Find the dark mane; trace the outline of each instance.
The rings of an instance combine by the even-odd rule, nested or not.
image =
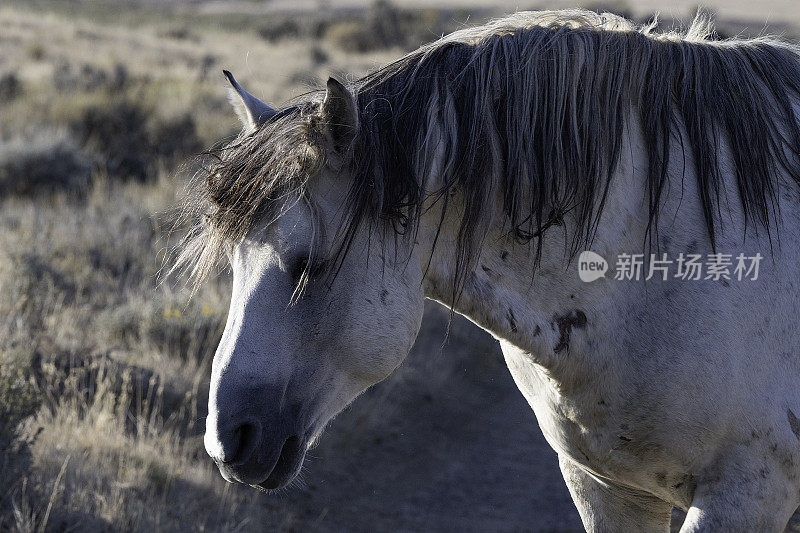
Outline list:
[[[549,24],[540,26],[521,15],[443,39],[363,79],[357,89],[362,125],[355,160],[356,187],[375,178],[373,199],[360,195],[352,213],[378,215],[369,208],[377,204],[381,214],[418,220],[425,169],[414,157],[423,148],[432,113],[444,131],[443,194],[454,187],[462,191],[465,204],[460,231],[459,271],[463,271],[479,245],[474,236],[494,192],[501,191],[509,231],[519,242],[528,242],[572,212],[581,225],[572,236],[572,253],[590,245],[619,155],[622,133],[631,105],[636,109],[648,156],[649,236],[657,232],[660,200],[666,181],[671,146],[677,141],[692,153],[710,241],[715,242],[721,185],[719,141],[723,135],[731,148],[744,217],[769,228],[777,203],[776,191],[781,170],[800,180],[800,132],[791,99],[800,96],[800,69],[796,48],[774,40],[709,42],[702,20],[697,20],[684,39],[674,35],[650,35],[646,28],[635,31],[627,22],[612,16],[583,13],[540,14]],[[678,120],[686,126],[687,138],[679,138]]]
[[[647,181],[649,215],[648,236],[657,234],[662,192],[667,182],[670,152],[676,143],[692,154],[709,238],[713,245],[719,225],[721,183],[720,143],[723,139],[729,146],[745,220],[771,230],[777,211],[779,176],[785,174],[800,182],[800,130],[792,102],[800,96],[800,67],[797,48],[775,39],[712,41],[709,23],[698,17],[685,34],[656,34],[613,15],[578,11],[523,13],[445,37],[356,82],[354,88],[361,120],[351,159],[353,182],[346,208],[350,215],[343,247],[361,224],[389,220],[400,231],[413,232],[421,216],[424,185],[435,163],[441,202],[458,190],[464,205],[460,228],[456,285],[481,246],[481,228],[499,194],[508,232],[519,242],[534,242],[537,258],[541,251],[539,235],[568,215],[579,223],[571,237],[572,253],[587,247],[593,238],[620,154],[623,130],[630,119],[638,120],[649,161]],[[212,215],[201,234],[237,239],[258,213],[290,190],[297,192],[325,156],[314,149],[319,131],[313,109],[291,114],[243,139],[222,158],[204,187]]]

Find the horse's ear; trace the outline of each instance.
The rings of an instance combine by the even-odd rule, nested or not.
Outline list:
[[[337,151],[345,152],[354,140],[358,130],[359,124],[357,106],[353,96],[344,85],[332,77],[327,80],[327,89],[325,98],[322,105],[322,113],[327,132],[330,136]]]
[[[236,112],[246,129],[252,129],[262,124],[276,114],[276,111],[268,105],[244,90],[229,71],[223,70],[224,74],[232,86],[229,90],[229,98]]]

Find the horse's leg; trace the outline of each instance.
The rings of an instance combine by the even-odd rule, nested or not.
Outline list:
[[[587,531],[592,532],[664,532],[669,531],[671,513],[673,506],[646,493],[630,489],[596,478],[568,458],[560,455],[559,462],[564,478]]]
[[[783,532],[798,504],[796,489],[772,460],[764,461],[738,455],[719,461],[699,478],[691,506],[680,532],[740,531]]]

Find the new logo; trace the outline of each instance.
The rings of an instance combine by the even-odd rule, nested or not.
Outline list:
[[[578,260],[578,270],[580,279],[584,282],[592,282],[604,276],[608,269],[608,264],[603,257],[591,251],[584,251],[580,253]]]

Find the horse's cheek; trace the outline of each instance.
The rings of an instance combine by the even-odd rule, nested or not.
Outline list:
[[[337,332],[339,336],[341,349],[340,353],[335,354],[337,367],[344,372],[362,388],[368,387],[384,379],[400,365],[413,345],[421,324],[424,303],[421,288],[419,294],[406,290],[389,289],[384,285],[372,294],[355,298],[354,304],[350,306],[347,315],[339,324]]]

